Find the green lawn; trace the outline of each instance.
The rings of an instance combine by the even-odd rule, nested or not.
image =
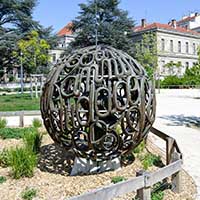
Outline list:
[[[14,111],[31,110],[39,110],[40,108],[39,101],[41,100],[34,98],[32,99],[30,95],[31,94],[22,94],[24,95],[18,94],[14,94],[16,95],[1,95],[0,98],[0,111]]]

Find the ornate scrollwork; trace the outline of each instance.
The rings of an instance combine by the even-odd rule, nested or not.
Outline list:
[[[60,144],[66,149],[73,149],[78,156],[89,158],[95,160],[100,160],[111,159],[127,152],[137,146],[140,142],[147,134],[155,119],[155,94],[151,82],[142,66],[135,60],[127,54],[119,50],[117,50],[109,46],[100,45],[96,47],[93,46],[81,49],[66,57],[56,64],[49,76],[44,87],[41,102],[41,111],[45,126],[50,135],[54,141]]]

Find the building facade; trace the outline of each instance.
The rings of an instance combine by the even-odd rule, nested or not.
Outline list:
[[[195,31],[200,32],[200,14],[198,13],[192,13],[188,16],[184,16],[180,21],[177,21],[177,25],[181,27],[183,27],[187,29],[190,29]]]
[[[163,24],[157,23],[147,24],[145,19],[142,18],[141,25],[134,28],[133,38],[133,42],[137,42],[142,39],[142,35],[146,33],[151,32],[155,33],[155,36],[157,40],[157,54],[158,58],[157,69],[157,74],[162,78],[168,75],[176,75],[180,76],[184,74],[186,68],[192,67],[198,60],[197,49],[200,44],[200,33],[194,31],[187,28],[178,26],[176,20],[172,20],[169,24]],[[174,63],[174,67],[168,68],[169,64],[167,63]],[[176,65],[179,64],[179,67]]]

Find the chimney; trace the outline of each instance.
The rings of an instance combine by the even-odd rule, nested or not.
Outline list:
[[[172,19],[171,24],[172,27],[175,28],[177,27],[177,24],[175,19]]]
[[[143,28],[146,27],[146,19],[142,19],[141,21],[141,25]]]

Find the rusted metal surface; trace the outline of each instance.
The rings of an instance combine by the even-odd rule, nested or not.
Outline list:
[[[50,74],[45,84],[41,100],[41,109],[42,115],[46,128],[53,140],[61,145],[66,149],[73,149],[77,156],[88,158],[95,160],[102,160],[111,159],[127,152],[137,146],[140,142],[147,134],[153,123],[155,118],[155,94],[154,89],[143,67],[137,63],[138,62],[125,53],[108,46],[100,45],[96,47],[94,46],[81,49],[68,56],[63,58],[54,68]]]

